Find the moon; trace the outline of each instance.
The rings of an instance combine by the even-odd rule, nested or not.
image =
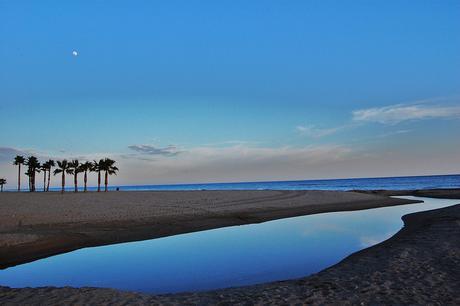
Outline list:
[[[77,55],[78,57],[78,52],[75,50],[73,50],[72,53],[72,55],[76,57]]]

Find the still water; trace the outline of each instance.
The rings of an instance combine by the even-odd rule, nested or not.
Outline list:
[[[246,182],[224,183],[190,184],[160,185],[144,185],[122,186],[109,186],[110,191],[118,188],[122,191],[155,191],[178,190],[345,190],[361,189],[366,190],[386,189],[393,190],[424,189],[437,188],[460,188],[460,175],[436,175],[434,176],[420,176],[398,177],[364,178],[336,179],[311,180],[289,181]],[[89,187],[89,190],[95,191],[97,187]],[[50,188],[59,192],[61,188]],[[73,187],[68,187],[68,191],[73,191]]]
[[[302,277],[322,270],[338,262],[352,253],[385,240],[395,234],[402,226],[401,216],[409,213],[444,207],[460,203],[460,200],[437,199],[413,197],[403,197],[424,200],[424,203],[349,212],[328,213],[283,219],[259,224],[230,227],[144,241],[89,248],[55,256],[0,271],[0,285],[13,287],[64,286],[80,287],[85,286],[108,287],[126,290],[154,293],[167,293],[205,290],[253,284]]]

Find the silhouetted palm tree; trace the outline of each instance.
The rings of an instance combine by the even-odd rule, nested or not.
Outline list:
[[[40,168],[41,171],[43,171],[43,192],[47,191],[46,190],[46,184],[47,172],[47,168],[46,163],[43,163]]]
[[[68,174],[74,174],[74,192],[78,192],[78,173],[82,172],[82,169],[80,168],[80,164],[78,160],[72,160],[69,164],[69,171],[73,172]]]
[[[87,175],[88,171],[93,171],[94,167],[92,163],[87,161],[87,162],[81,164],[80,167],[81,172],[84,172],[84,192],[87,192]]]
[[[109,191],[108,190],[108,175],[112,175],[115,174],[116,176],[116,172],[119,170],[115,165],[114,167],[115,161],[108,158],[105,158],[102,162],[102,166],[101,170],[105,171],[105,192]]]
[[[46,166],[46,170],[48,171],[48,177],[46,189],[47,193],[49,190],[50,183],[51,171],[52,167],[56,166],[54,160],[51,160],[51,159],[44,163],[44,166]]]
[[[103,171],[104,164],[104,160],[102,159],[100,159],[98,163],[96,160],[94,160],[93,165],[93,171],[98,173],[98,185],[97,192],[100,192],[101,178],[101,171]]]
[[[32,173],[30,169],[28,167],[28,170],[24,173],[28,178],[28,186],[30,192],[32,190],[31,183],[31,179]]]
[[[18,191],[20,191],[21,185],[21,164],[22,166],[25,162],[25,158],[22,156],[17,155],[14,160],[14,162],[13,164],[18,166]]]
[[[28,170],[25,174],[29,176],[29,190],[32,192],[36,191],[35,190],[35,176],[37,172],[40,172],[40,164],[35,156],[29,156],[24,164],[28,166]]]
[[[64,193],[65,189],[65,174],[73,174],[72,170],[69,169],[69,165],[67,160],[63,159],[65,160],[59,161],[57,161],[58,169],[55,169],[53,173],[54,173],[54,175],[61,173],[62,173],[61,189],[61,193]]]
[[[0,192],[3,192],[3,186],[7,183],[6,179],[2,178],[0,178]]]

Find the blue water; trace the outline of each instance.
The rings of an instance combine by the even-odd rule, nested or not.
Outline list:
[[[312,180],[294,181],[280,181],[258,182],[220,183],[194,184],[155,185],[121,186],[115,186],[111,187],[111,191],[117,187],[121,190],[129,191],[127,190],[266,190],[348,190],[359,189],[366,190],[389,189],[395,190],[414,189],[447,188],[460,188],[460,175],[445,175],[441,176],[421,176],[399,177],[369,178],[345,179]],[[95,191],[95,188],[90,189]]]
[[[222,183],[179,184],[159,185],[131,185],[109,186],[109,190],[113,191],[117,188],[122,191],[150,191],[185,190],[343,190],[343,191],[356,189],[367,190],[389,189],[394,190],[417,189],[446,188],[460,188],[460,174],[454,175],[417,176],[399,177],[365,178],[339,179],[308,180],[286,181],[246,182]],[[75,188],[68,182],[65,189],[72,192]],[[61,191],[60,187],[54,187],[49,190],[56,191]],[[91,191],[97,191],[96,187],[92,186],[87,189]],[[82,192],[83,188],[80,183],[79,190]],[[41,187],[39,186],[36,191],[41,192]],[[16,189],[8,189],[8,191],[16,191]],[[22,192],[27,192],[27,189],[23,189]]]
[[[460,200],[417,198],[426,201],[424,203],[349,212],[328,213],[284,219],[258,224],[230,227],[180,235],[145,241],[82,249],[0,271],[0,284],[12,287],[63,286],[81,287],[86,286],[106,287],[151,293],[167,293],[205,290],[254,284],[303,277],[333,265],[352,253],[385,240],[398,231],[402,226],[401,216],[409,213],[459,204]]]

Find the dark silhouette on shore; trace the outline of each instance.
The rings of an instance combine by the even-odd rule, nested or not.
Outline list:
[[[55,161],[50,159],[42,165],[42,170],[43,170],[45,174],[44,183],[44,191],[49,191],[50,180],[51,174],[51,170],[54,166],[55,168]],[[45,187],[46,173],[48,173],[47,181],[46,188]]]
[[[84,173],[84,187],[83,191],[87,193],[88,172],[97,172],[98,176],[98,184],[97,191],[101,192],[101,173],[104,172],[104,191],[108,192],[108,181],[110,175],[116,175],[119,170],[115,165],[116,161],[109,158],[105,158],[98,161],[91,162],[87,161],[81,163],[76,159],[69,162],[69,161],[65,159],[56,162],[51,159],[41,164],[35,156],[26,157],[18,155],[14,158],[13,165],[18,166],[17,191],[21,192],[21,166],[23,165],[27,166],[27,170],[24,174],[28,176],[29,192],[36,192],[36,173],[43,172],[43,192],[48,192],[49,190],[51,177],[51,170],[57,165],[57,169],[54,168],[53,175],[61,174],[61,193],[65,193],[65,177],[67,174],[73,176],[74,180],[74,192],[78,192],[78,173]],[[2,179],[1,189],[6,183],[6,179]]]
[[[21,185],[21,165],[24,165],[25,161],[25,158],[22,156],[17,155],[14,160],[13,164],[18,166],[18,191],[20,191]]]
[[[93,162],[93,170],[95,173],[96,171],[98,175],[97,184],[97,192],[100,192],[101,178],[101,173],[103,166],[103,161],[101,158],[98,163],[95,159]]]
[[[24,164],[29,167],[28,168],[27,172],[25,173],[29,178],[29,190],[32,192],[36,191],[35,183],[36,181],[36,173],[40,173],[40,168],[41,166],[38,160],[35,156],[29,156]]]
[[[3,178],[0,178],[0,192],[3,192],[3,187],[7,182],[7,180]]]
[[[78,192],[78,174],[83,171],[82,170],[80,167],[81,165],[78,160],[72,160],[69,164],[69,170],[73,176],[74,176],[74,192]]]
[[[105,158],[103,161],[103,165],[102,170],[105,171],[105,190],[103,191],[107,192],[108,190],[108,176],[111,175],[116,175],[117,171],[119,171],[119,170],[115,165],[114,167],[115,161],[108,158]]]
[[[80,165],[80,167],[81,170],[84,174],[84,192],[87,192],[87,176],[88,172],[93,172],[94,170],[94,165],[90,162],[86,162]]]

